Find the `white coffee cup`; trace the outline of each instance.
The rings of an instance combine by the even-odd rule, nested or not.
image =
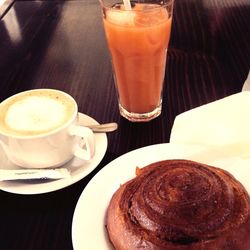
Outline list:
[[[10,161],[19,166],[26,168],[50,168],[60,166],[67,162],[74,157],[77,157],[84,160],[90,160],[94,153],[95,146],[93,133],[90,129],[78,124],[78,107],[76,102],[71,96],[64,92],[53,89],[35,89],[33,90],[25,91],[12,96],[0,103],[0,143]]]

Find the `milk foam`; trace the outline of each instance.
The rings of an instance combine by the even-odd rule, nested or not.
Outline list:
[[[64,122],[67,117],[67,113],[66,106],[62,102],[47,96],[27,96],[22,99],[15,102],[9,106],[5,116],[5,125],[11,129],[21,132],[28,132],[32,133],[41,132],[45,132],[57,127],[64,123]]]

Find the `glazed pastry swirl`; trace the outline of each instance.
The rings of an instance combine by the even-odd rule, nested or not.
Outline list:
[[[114,196],[111,202],[108,217],[108,229],[112,239],[112,232],[110,233],[112,226],[112,209],[118,215],[115,219],[116,234],[121,229],[128,239],[128,237],[133,241],[125,243],[129,248],[123,248],[120,243],[122,240],[117,244],[113,242],[117,249],[203,249],[202,246],[206,249],[211,245],[215,250],[213,243],[218,241],[215,246],[222,243],[216,239],[224,235],[228,238],[232,238],[234,234],[230,234],[249,221],[250,205],[250,200],[248,195],[243,186],[228,173],[223,170],[195,162],[184,160],[171,160],[154,163],[142,169],[137,169],[137,177],[123,185]],[[113,205],[114,201],[119,201],[118,205]],[[198,246],[200,248],[190,248],[192,247]]]

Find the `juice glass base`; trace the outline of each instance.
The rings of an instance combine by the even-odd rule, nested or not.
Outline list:
[[[119,108],[121,116],[122,116],[130,121],[135,122],[145,122],[150,121],[155,118],[159,116],[161,113],[162,105],[160,102],[160,105],[156,107],[153,111],[146,113],[136,113],[127,111],[125,108],[124,109],[120,103],[119,104]]]

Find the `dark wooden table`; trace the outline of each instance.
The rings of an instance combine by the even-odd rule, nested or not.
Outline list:
[[[168,142],[173,122],[176,116],[182,112],[240,91],[249,71],[250,65],[250,0],[176,0],[171,41],[168,52],[162,115],[149,123],[132,123],[119,116],[117,101],[111,70],[111,66],[102,23],[100,6],[97,0],[83,0],[81,1],[16,1],[0,14],[0,101],[20,91],[37,88],[54,88],[62,90],[72,95],[79,104],[79,111],[92,117],[101,123],[115,120],[119,125],[119,130],[108,135],[108,148],[105,156],[97,168],[89,175],[80,181],[64,189],[49,193],[37,195],[21,195],[0,191],[0,249],[72,249],[71,230],[72,219],[77,201],[83,189],[94,175],[109,162],[128,151],[148,145]]]

